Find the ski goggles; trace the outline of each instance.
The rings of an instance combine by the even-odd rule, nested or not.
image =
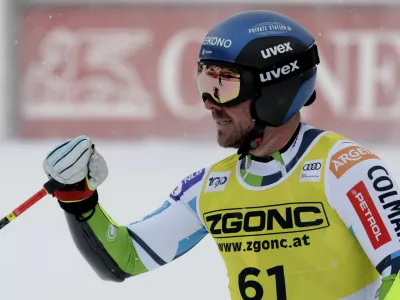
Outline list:
[[[203,61],[198,63],[197,76],[197,83],[199,91],[204,101],[211,100],[220,105],[233,105],[238,103],[241,97],[239,97],[243,91],[243,74],[245,70],[241,69],[237,66],[232,66],[227,64],[223,64],[212,62]]]
[[[197,71],[197,83],[199,91],[204,101],[208,100],[212,100],[217,104],[223,106],[231,106],[252,98],[259,93],[260,88],[272,85],[304,72],[319,64],[319,60],[317,46],[314,45],[306,51],[305,51],[272,66],[261,69],[247,68],[243,68],[237,64],[223,63],[205,60],[198,62]]]

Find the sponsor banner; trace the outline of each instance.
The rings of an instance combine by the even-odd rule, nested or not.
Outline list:
[[[171,193],[170,196],[173,200],[178,201],[179,201],[184,193],[194,185],[201,181],[203,177],[205,174],[205,170],[204,168],[202,169],[197,171],[191,174],[182,180],[175,188]]]
[[[391,176],[386,168],[380,165],[377,165],[370,168],[367,173],[370,185],[372,182],[372,187],[378,198],[387,217],[390,222],[392,227],[398,238],[400,237],[400,201],[399,190],[395,182]]]
[[[304,162],[302,169],[302,171],[300,177],[300,182],[319,182],[320,180],[322,168],[323,159],[317,159],[319,160],[308,161]]]
[[[330,226],[322,203],[316,202],[300,202],[296,203],[291,203],[267,206],[226,209],[204,213],[203,216],[210,233],[216,238],[223,238],[279,234],[300,232],[314,230],[325,228]]]
[[[221,191],[225,190],[229,177],[230,177],[231,171],[227,171],[229,172],[211,172],[208,178],[208,181],[204,191],[204,193],[210,192]]]
[[[363,147],[357,146],[349,146],[339,151],[332,156],[330,166],[330,170],[335,176],[338,179],[345,173],[354,166],[359,163],[365,160],[370,159],[379,159],[379,157],[371,152],[367,149]]]
[[[195,82],[197,57],[203,43],[229,49],[234,41],[216,37],[205,38],[208,30],[218,21],[236,12],[251,9],[271,9],[287,14],[305,25],[315,35],[319,48],[320,59],[317,100],[312,106],[304,109],[304,119],[316,126],[337,131],[350,137],[371,140],[380,140],[396,135],[400,129],[400,100],[399,96],[400,66],[400,8],[394,7],[388,8],[376,6],[372,8],[358,6],[352,10],[348,6],[331,8],[310,6],[280,7],[267,5],[218,6],[177,6],[172,7],[136,6],[131,5],[118,10],[113,7],[41,7],[27,6],[19,18],[18,103],[18,128],[20,137],[49,137],[70,136],[84,134],[108,138],[175,137],[183,138],[215,138],[215,126],[204,106]],[[265,24],[253,24],[248,33],[262,37],[270,33],[291,30],[283,25]],[[273,57],[277,53],[290,52],[292,45],[282,44],[265,50],[260,55]]]
[[[364,183],[361,181],[353,187],[347,194],[348,197],[360,220],[365,230],[372,245],[375,250],[386,244],[392,240],[388,231]]]

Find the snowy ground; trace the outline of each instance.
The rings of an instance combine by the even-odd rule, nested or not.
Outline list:
[[[0,259],[0,276],[1,298],[20,300],[24,299],[37,300],[85,300],[89,299],[102,300],[116,299],[121,300],[196,299],[229,299],[225,268],[212,240],[209,236],[190,252],[176,261],[153,272],[132,278],[121,284],[100,281],[77,251],[71,239],[61,210],[51,197],[47,197],[6,227],[0,231],[1,254]],[[105,184],[100,188],[101,202],[115,220],[121,224],[127,223],[140,218],[157,208],[181,179],[195,170],[215,161],[233,151],[218,148],[215,143],[132,143],[95,141],[100,152],[106,157],[111,172]],[[46,179],[41,167],[42,159],[56,142],[0,142],[0,217],[4,216],[39,189]],[[394,175],[400,182],[400,149],[379,147],[375,145],[369,147],[391,164]]]

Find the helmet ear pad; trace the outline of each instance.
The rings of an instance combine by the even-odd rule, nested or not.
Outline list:
[[[285,123],[292,117],[290,112],[292,105],[301,106],[296,111],[306,104],[311,104],[315,96],[315,89],[316,69],[315,67],[299,75],[266,87],[260,87],[259,91],[260,91],[259,97],[255,98],[252,102],[251,112],[254,119],[262,121],[268,126],[277,127]],[[297,93],[302,93],[300,98],[308,100],[303,103],[294,103],[297,99]],[[302,89],[300,88],[309,81],[306,88]]]

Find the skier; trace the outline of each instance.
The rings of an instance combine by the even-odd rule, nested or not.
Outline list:
[[[218,145],[237,149],[237,153],[194,172],[182,180],[171,192],[167,200],[161,207],[142,219],[126,226],[117,225],[100,205],[98,188],[108,176],[107,163],[88,136],[79,136],[56,147],[45,157],[43,166],[47,175],[63,183],[65,187],[54,193],[65,215],[73,240],[83,255],[101,279],[121,282],[130,277],[150,271],[171,262],[186,253],[208,234],[212,236],[227,268],[231,299],[325,300],[342,299],[362,300],[369,299],[400,300],[400,202],[399,189],[386,163],[375,153],[340,134],[316,128],[302,121],[300,110],[314,102],[317,73],[318,51],[314,38],[302,25],[287,16],[269,11],[249,11],[233,15],[216,25],[206,36],[199,52],[197,81],[201,97],[216,123]],[[213,87],[219,83],[210,84],[206,69],[226,68],[239,80],[230,82],[229,88],[217,101],[213,97]]]

